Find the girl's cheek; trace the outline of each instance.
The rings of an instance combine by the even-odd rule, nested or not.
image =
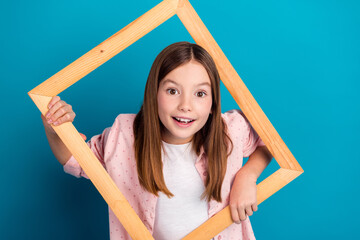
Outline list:
[[[201,104],[203,108],[208,108],[212,106],[212,99],[208,97],[208,98],[201,99],[197,102],[200,106]]]
[[[158,95],[157,101],[158,99],[158,105],[161,106],[165,104],[166,102],[166,96],[163,95],[163,94],[159,94],[161,95]]]

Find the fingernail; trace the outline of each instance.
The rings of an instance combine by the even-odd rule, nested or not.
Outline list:
[[[54,125],[58,125],[58,124],[57,120],[55,123],[54,121]]]
[[[53,122],[51,118],[49,121],[48,119],[48,123],[51,124]]]
[[[46,116],[46,118],[49,118],[50,114],[51,113],[47,113]]]

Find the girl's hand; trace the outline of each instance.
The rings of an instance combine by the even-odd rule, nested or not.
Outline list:
[[[45,115],[45,117],[41,115],[43,122],[46,128],[54,133],[56,132],[49,126],[52,124],[55,126],[58,126],[66,122],[73,122],[76,115],[72,109],[72,106],[66,103],[65,101],[61,100],[59,96],[54,96],[51,100],[48,105],[48,111]],[[86,140],[86,136],[84,134],[80,133],[84,140]]]
[[[247,172],[241,172],[241,168],[236,176],[231,189],[230,196],[229,204],[232,218],[235,223],[240,224],[240,221],[246,220],[246,217],[252,215],[254,211],[257,211],[257,195],[256,178],[251,175],[245,173]]]

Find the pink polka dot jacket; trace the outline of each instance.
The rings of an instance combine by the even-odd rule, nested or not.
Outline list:
[[[152,233],[154,224],[155,214],[155,208],[157,201],[157,197],[143,189],[139,184],[133,147],[134,140],[133,131],[133,122],[136,114],[119,114],[116,118],[112,126],[107,128],[100,134],[92,137],[87,143],[92,151],[102,164],[115,183],[148,229]],[[257,147],[265,145],[250,124],[243,113],[239,110],[231,110],[222,114],[222,116],[228,127],[228,131],[234,145],[233,150],[227,161],[227,171],[222,185],[222,189],[221,193],[223,202],[219,203],[213,200],[208,203],[208,214],[209,218],[224,208],[229,204],[230,191],[235,175],[242,166],[243,162],[243,157],[247,157],[254,152]],[[234,223],[213,238],[216,240],[241,240],[256,239],[248,216],[247,219],[238,225]],[[110,240],[130,240],[131,238],[109,207]],[[88,178],[74,157],[72,156],[64,166],[64,171],[74,176]],[[195,166],[205,184],[207,164],[206,156],[202,147],[201,152],[196,161]]]

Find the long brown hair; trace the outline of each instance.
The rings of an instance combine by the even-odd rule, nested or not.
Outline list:
[[[161,51],[154,61],[149,74],[146,84],[143,103],[140,110],[136,116],[133,125],[135,141],[134,146],[138,175],[140,184],[148,191],[158,196],[158,191],[161,191],[169,197],[173,196],[166,186],[164,179],[162,170],[163,168],[161,154],[162,141],[161,136],[164,126],[159,119],[157,98],[158,88],[161,80],[170,72],[179,66],[193,60],[201,63],[206,70],[210,78],[212,95],[212,104],[211,113],[206,123],[201,130],[194,134],[192,148],[199,156],[202,145],[207,158],[207,175],[205,184],[206,188],[202,196],[209,202],[212,198],[221,203],[221,187],[225,175],[227,164],[227,158],[231,153],[233,147],[233,143],[228,135],[226,125],[221,116],[220,91],[220,78],[215,63],[207,51],[199,45],[187,42],[178,42],[170,45]]]

